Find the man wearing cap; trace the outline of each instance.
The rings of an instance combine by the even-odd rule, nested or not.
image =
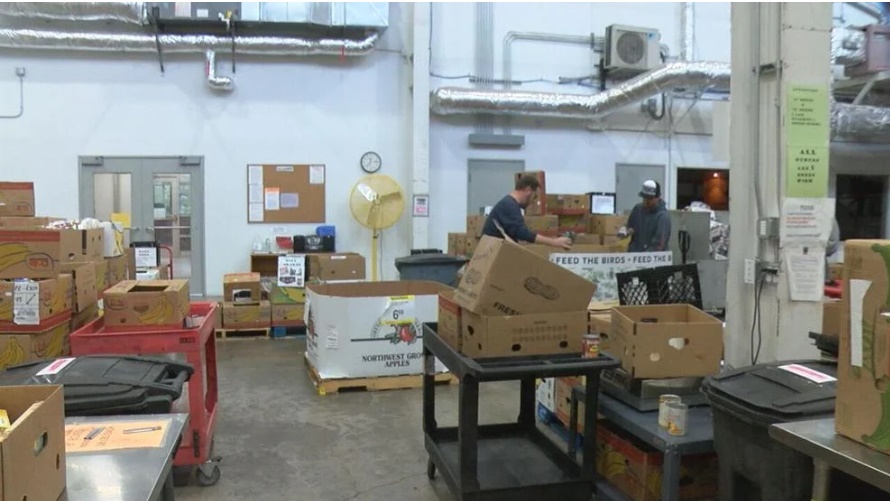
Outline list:
[[[631,235],[631,241],[628,248],[628,252],[652,252],[668,250],[671,233],[671,223],[669,214],[662,196],[660,184],[653,180],[645,180],[639,194],[642,199],[641,203],[636,205],[629,216],[626,233]]]

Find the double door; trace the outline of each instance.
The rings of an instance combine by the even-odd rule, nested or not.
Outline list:
[[[104,221],[117,220],[125,222],[124,237],[126,246],[133,242],[156,242],[162,246],[161,263],[172,265],[173,278],[190,279],[190,292],[194,295],[203,295],[205,291],[204,250],[203,158],[191,156],[177,157],[80,157],[80,217],[92,217]]]

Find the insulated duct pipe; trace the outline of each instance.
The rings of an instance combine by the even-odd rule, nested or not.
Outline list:
[[[873,3],[865,2],[845,2],[845,4],[863,13],[873,17],[877,23],[881,23],[883,19],[883,12],[878,6]]]
[[[313,39],[273,36],[219,36],[209,35],[139,34],[75,32],[51,30],[13,29],[0,29],[0,48],[115,52],[136,53],[156,53],[160,50],[165,53],[203,53],[207,50],[230,50],[234,42],[239,54],[274,56],[311,56],[318,55],[341,56],[363,56],[372,52],[379,38],[378,32],[371,33],[363,39]]]
[[[144,24],[144,4],[140,2],[50,2],[40,3],[10,2],[8,3],[0,3],[0,15],[9,17],[55,21],[88,21],[119,22],[131,24]]]
[[[695,6],[694,2],[685,2],[682,4],[681,19],[681,24],[682,42],[680,50],[680,59],[687,62],[695,60],[694,54],[695,46]]]
[[[228,92],[234,90],[234,82],[231,77],[219,76],[216,73],[216,58],[215,51],[211,50],[207,50],[205,54],[205,74],[208,86],[213,90]]]
[[[694,62],[690,63],[670,63],[598,94],[584,95],[555,93],[484,90],[446,87],[435,90],[431,95],[430,106],[433,112],[440,115],[481,114],[512,116],[550,117],[568,119],[590,120],[603,117],[621,108],[667,91],[682,89],[689,90],[728,89],[731,75],[730,65],[725,63]],[[832,102],[830,116],[831,140],[869,142],[890,142],[890,108],[846,104]]]

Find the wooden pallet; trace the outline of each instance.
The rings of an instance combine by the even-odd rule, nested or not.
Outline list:
[[[253,329],[217,329],[216,332],[217,339],[221,339],[225,340],[230,339],[268,339],[270,336],[270,328],[257,328]]]
[[[400,389],[414,389],[422,387],[422,375],[387,376],[363,378],[337,379],[323,379],[306,358],[304,360],[310,379],[321,396],[334,393],[362,391],[380,391]],[[436,385],[447,385],[454,384],[458,381],[453,375],[445,373],[435,375]]]

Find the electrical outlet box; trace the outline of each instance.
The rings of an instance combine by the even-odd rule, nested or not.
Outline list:
[[[757,262],[753,259],[745,259],[744,264],[744,284],[754,285],[756,280],[757,272]]]
[[[757,222],[757,235],[760,240],[779,239],[779,218],[773,217],[768,218],[760,218]]]

